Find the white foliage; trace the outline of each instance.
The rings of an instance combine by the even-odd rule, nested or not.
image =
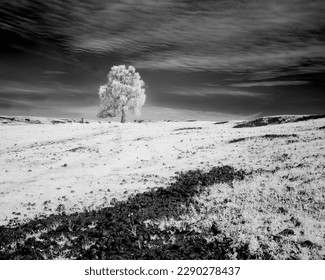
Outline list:
[[[142,106],[144,105],[146,97],[145,92],[145,83],[141,79],[139,73],[135,72],[135,68],[132,66],[127,67],[124,65],[117,66],[113,66],[111,70],[107,76],[108,80],[107,84],[100,86],[99,91],[100,104],[101,110],[97,116],[100,117],[114,116],[118,113],[125,112],[131,112],[136,115],[140,115]]]

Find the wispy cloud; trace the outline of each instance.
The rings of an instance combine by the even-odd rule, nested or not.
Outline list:
[[[67,73],[63,71],[50,70],[46,70],[42,72],[44,73],[44,75],[52,76],[53,75],[62,75]]]
[[[323,0],[306,1],[302,0],[274,1],[263,0],[257,1],[203,1],[143,0],[134,2],[129,0],[80,2],[76,0],[62,2],[61,0],[24,2],[4,0],[5,4],[12,9],[4,9],[4,19],[1,26],[19,33],[58,40],[66,49],[76,53],[96,53],[101,54],[118,53],[140,68],[162,70],[195,71],[257,71],[274,69],[295,67],[298,72],[319,71],[320,69],[311,65],[297,66],[314,58],[323,63],[325,59],[324,20],[325,4]],[[26,6],[32,12],[39,11],[37,21],[26,14]],[[71,9],[71,14],[65,11]],[[22,13],[16,13],[22,9]]]
[[[265,81],[263,82],[254,82],[242,83],[232,84],[229,86],[236,87],[265,87],[282,86],[296,86],[300,85],[309,84],[309,82],[307,81]]]
[[[8,81],[1,81],[0,90],[0,94],[3,93],[11,93],[9,94],[15,93],[19,93],[26,94],[26,96],[29,94],[35,94],[41,96],[45,96],[49,94],[53,93],[53,89],[52,89],[48,87],[37,86],[25,83],[20,82]]]
[[[17,106],[15,107],[33,108],[39,106],[50,106],[59,104],[72,107],[77,106],[81,106],[87,104],[93,104],[94,100],[87,90],[80,88],[58,83],[38,84],[34,85],[27,83],[2,80],[0,84],[0,98],[2,103],[2,107],[6,106],[10,107]]]
[[[195,87],[170,87],[168,90],[169,93],[178,95],[187,96],[200,96],[204,97],[215,96],[220,96],[247,97],[257,97],[262,98],[260,97],[266,96],[262,93],[258,92],[253,92],[241,90],[235,90],[230,88],[217,86],[209,84],[209,86]]]
[[[302,59],[306,60],[319,59],[325,59],[325,54],[323,50],[325,48],[325,44],[320,46],[307,46],[289,50],[265,50],[267,53],[261,51],[256,53],[244,53],[231,55],[228,53],[211,55],[193,54],[185,54],[179,53],[173,57],[171,53],[152,55],[145,60],[135,60],[134,63],[137,67],[146,69],[161,70],[167,69],[170,70],[193,71],[206,71],[210,70],[219,71],[253,71],[260,71],[264,69],[278,69],[292,67],[297,67]],[[325,67],[319,67],[319,65],[309,65],[296,68],[301,73],[324,71]]]

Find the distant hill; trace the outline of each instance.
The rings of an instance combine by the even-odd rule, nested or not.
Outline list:
[[[57,118],[39,117],[19,116],[5,116],[1,115],[0,118],[0,124],[54,124],[75,123],[84,123],[93,122],[91,121],[82,119],[62,118]]]
[[[269,116],[261,118],[256,119],[251,121],[245,121],[238,124],[233,127],[235,128],[256,127],[271,125],[287,123],[291,123],[295,122],[306,121],[316,119],[325,118],[325,114],[322,114],[318,115],[291,115],[273,116]]]

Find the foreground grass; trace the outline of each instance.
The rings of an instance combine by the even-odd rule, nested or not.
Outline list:
[[[198,170],[180,174],[168,188],[161,188],[140,194],[130,198],[125,202],[119,202],[113,207],[103,209],[99,211],[94,211],[69,215],[62,214],[41,220],[35,220],[21,226],[0,228],[0,258],[5,259],[138,259],[229,259],[234,253],[234,249],[241,258],[248,258],[246,246],[234,248],[230,245],[234,242],[229,237],[219,234],[220,240],[209,238],[215,235],[214,224],[203,236],[200,229],[196,230],[191,223],[180,229],[176,223],[164,228],[147,221],[158,218],[162,219],[171,218],[177,220],[189,211],[187,209],[196,209],[200,212],[200,205],[193,199],[209,186],[218,183],[225,183],[231,185],[236,180],[243,180],[244,172],[236,170],[229,166],[222,167],[213,168],[208,172],[202,172]]]
[[[325,259],[325,220],[324,185],[300,185],[295,188],[289,187],[291,178],[283,176],[284,171],[278,171],[271,175],[253,173],[241,181],[235,181],[232,189],[226,184],[217,184],[208,188],[202,193],[194,198],[194,205],[200,206],[187,208],[187,212],[182,215],[177,219],[171,218],[157,219],[146,222],[158,225],[162,229],[175,226],[180,229],[190,227],[203,234],[208,241],[224,239],[224,235],[233,241],[231,245],[234,249],[233,254],[226,256],[235,259],[241,258],[236,249],[247,247],[247,257],[257,259]],[[216,235],[209,235],[210,227],[215,227],[214,231]]]
[[[42,219],[36,219],[24,224],[12,224],[0,227],[0,259],[7,259],[325,259],[325,219],[324,122],[312,119],[284,119],[285,123],[278,123],[278,118],[270,120],[271,128],[267,127],[269,119],[263,119],[262,128],[251,128],[251,124],[235,128],[236,133],[227,134],[222,130],[224,139],[216,146],[214,137],[209,138],[210,142],[195,150],[202,159],[210,154],[219,159],[218,167],[196,170],[178,174],[171,185],[130,196],[128,200],[123,202],[115,201],[113,206],[94,211],[86,211],[82,213],[66,214],[63,207],[58,208],[58,213]],[[187,127],[176,133],[182,133],[195,130]],[[260,125],[260,121],[251,123]]]
[[[0,259],[6,259],[321,259],[325,259],[324,244],[325,225],[324,220],[324,194],[323,187],[316,184],[300,185],[293,190],[288,185],[292,178],[286,176],[284,171],[263,172],[259,171],[244,172],[228,166],[223,166],[204,172],[197,170],[179,174],[175,181],[169,187],[153,190],[131,197],[125,202],[119,202],[113,207],[82,213],[53,215],[45,219],[35,220],[21,226],[0,228]],[[292,174],[304,174],[293,169]]]

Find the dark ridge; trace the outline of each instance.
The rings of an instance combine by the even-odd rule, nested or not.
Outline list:
[[[83,150],[87,148],[85,147],[79,146],[81,147],[78,147],[67,150],[67,152],[75,152],[79,150]]]
[[[251,121],[247,121],[242,123],[240,123],[234,126],[234,128],[238,128],[253,127],[257,127],[264,126],[268,125],[279,124],[283,123],[283,118],[281,117],[271,117],[267,119],[263,118],[259,118]]]
[[[312,120],[316,119],[325,118],[325,114],[321,114],[319,115],[315,115],[305,116],[297,118],[294,122],[305,121]]]
[[[201,206],[192,198],[205,190],[207,186],[222,182],[231,184],[233,180],[242,180],[245,175],[245,171],[237,171],[232,167],[226,166],[212,168],[208,173],[197,170],[180,173],[174,182],[168,188],[160,188],[136,195],[123,202],[116,202],[115,206],[96,211],[92,211],[67,215],[63,212],[59,215],[53,215],[47,218],[33,220],[28,223],[14,227],[0,227],[0,259],[51,259],[60,257],[64,252],[64,257],[68,259],[186,259],[229,259],[233,254],[237,254],[237,259],[251,259],[257,257],[250,254],[247,244],[237,245],[234,240],[226,236],[222,231],[218,230],[216,224],[202,232],[195,231],[195,225],[188,223],[184,228],[178,228],[171,226],[162,229],[153,223],[145,223],[145,221],[167,218],[179,219],[180,215],[188,213],[192,205],[199,213]],[[26,234],[48,229],[37,238],[33,237],[26,238]],[[206,241],[213,236],[219,237],[210,241]],[[58,224],[54,229],[53,223]]]
[[[198,130],[203,128],[201,127],[190,127],[186,128],[182,128],[174,129],[174,131],[189,130],[196,130],[197,129]]]
[[[228,121],[223,121],[219,122],[215,122],[214,125],[223,124],[228,123]]]
[[[297,134],[265,134],[267,135],[260,136],[258,137],[263,138],[269,139],[278,138],[294,137],[298,137],[298,135]]]
[[[294,119],[285,119],[287,118],[281,116],[271,117],[266,117],[260,118],[250,121],[246,121],[238,124],[233,127],[236,128],[255,127],[278,124],[289,123],[304,121],[306,121],[316,119],[325,118],[325,114],[322,114],[318,115],[313,115],[298,117],[298,116]]]
[[[250,137],[239,138],[231,140],[227,143],[234,143],[243,141],[248,140],[260,138],[270,139],[279,138],[295,137],[299,137],[298,136],[297,134],[266,134],[266,135]]]
[[[243,141],[250,139],[252,139],[252,137],[247,137],[243,138],[239,138],[231,140],[227,143],[231,143],[229,144],[234,143],[235,143]]]
[[[8,120],[13,121],[16,119],[13,117],[6,117],[0,116],[0,119]]]

